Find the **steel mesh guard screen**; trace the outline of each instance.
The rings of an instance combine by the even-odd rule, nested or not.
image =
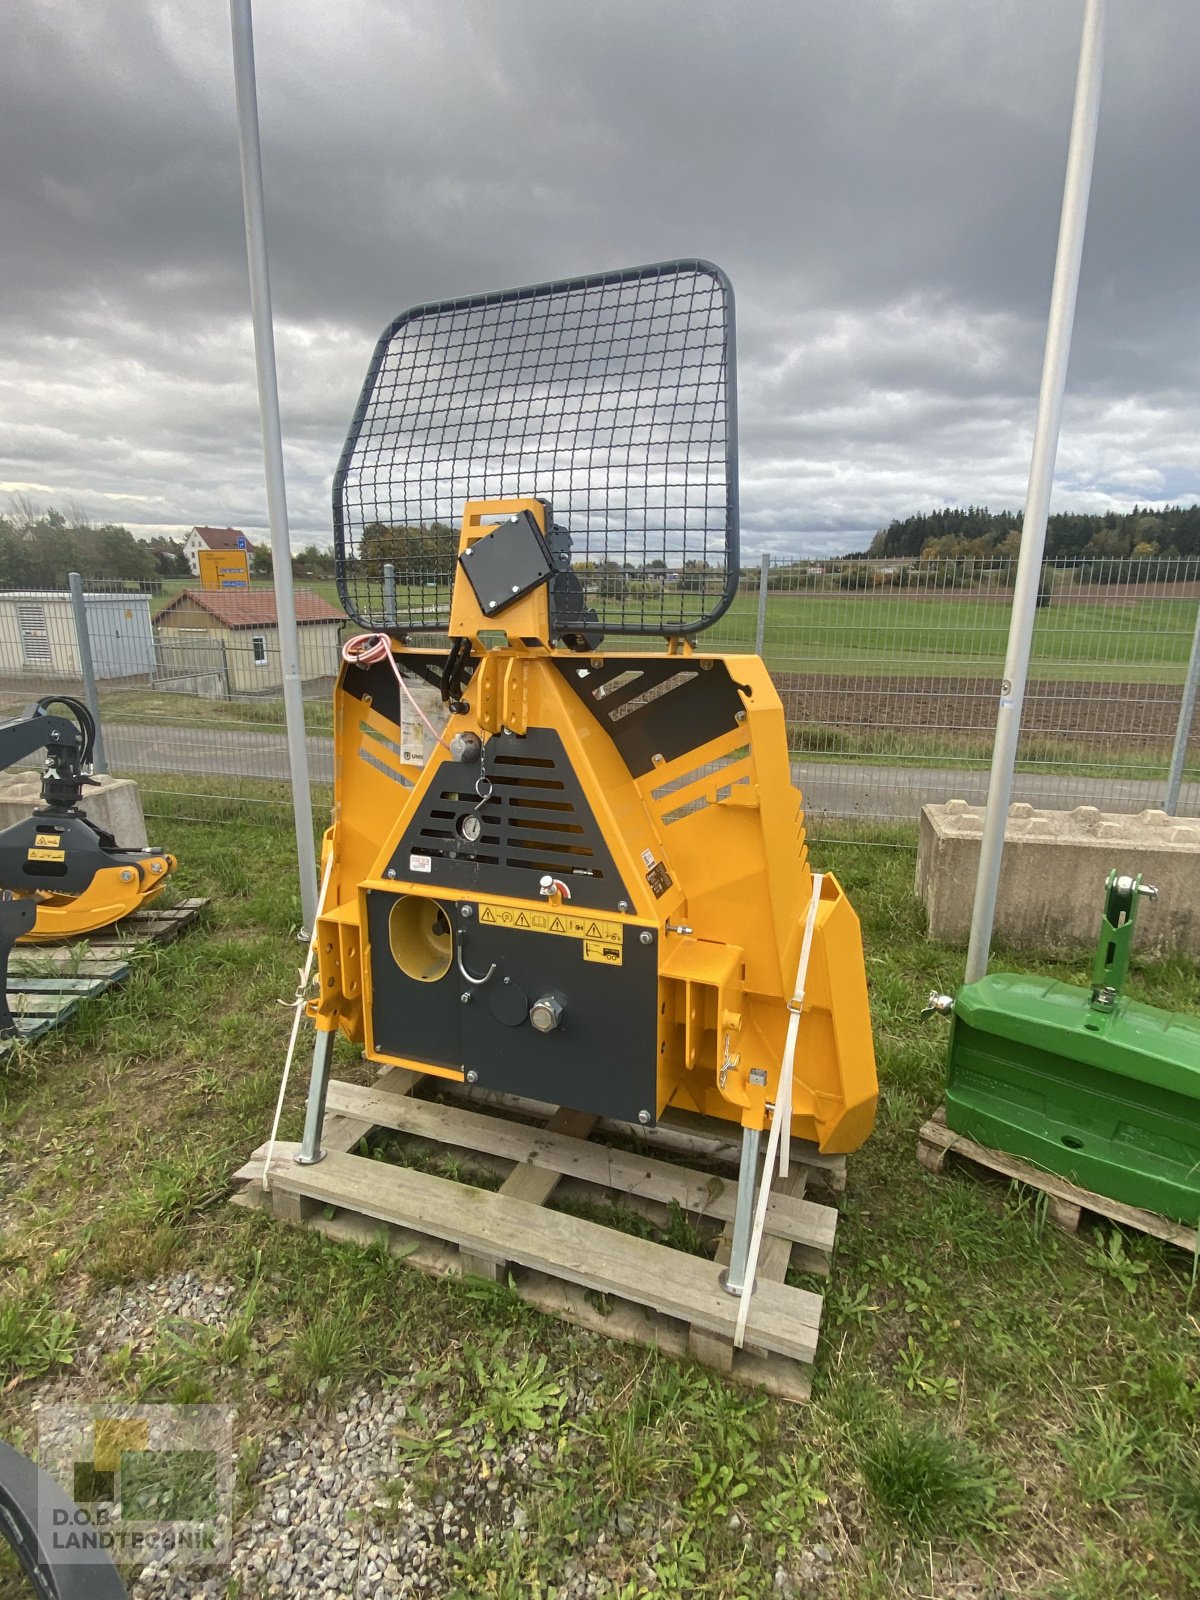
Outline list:
[[[333,501],[339,592],[348,613],[367,628],[437,628],[447,621],[463,502],[469,499],[536,497],[550,502],[554,524],[570,532],[572,565],[607,631],[674,635],[704,628],[726,610],[737,585],[737,448],[733,300],[725,274],[706,262],[686,260],[416,307],[397,318],[378,343],[334,480]]]

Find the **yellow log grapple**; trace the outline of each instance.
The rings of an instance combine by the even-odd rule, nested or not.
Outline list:
[[[41,782],[41,805],[31,815],[0,832],[0,1037],[16,1032],[16,1023],[7,1002],[8,961],[15,942],[49,942],[95,931],[129,914],[160,893],[176,864],[174,856],[154,848],[122,846],[78,807],[85,790],[98,782],[90,773],[96,726],[87,705],[70,697],[49,695],[38,701],[26,715],[0,723],[0,770],[40,750],[47,751]]]
[[[761,659],[698,651],[694,637],[736,603],[738,568],[734,325],[731,288],[717,267],[689,260],[419,307],[400,316],[378,343],[334,483],[339,588],[348,612],[370,632],[349,643],[335,697],[335,797],[316,932],[320,991],[310,1008],[318,1033],[301,1161],[317,1160],[332,1037],[339,1028],[378,1062],[651,1127],[669,1106],[742,1125],[744,1188],[727,1283],[741,1292],[760,1135],[782,1111],[789,1133],[831,1152],[853,1151],[872,1131],[877,1092],[859,923],[835,877],[812,872],[781,702]],[[441,693],[440,727],[426,715],[431,685]],[[413,748],[417,714],[425,718],[428,752]],[[634,639],[634,649],[604,649],[612,634]]]

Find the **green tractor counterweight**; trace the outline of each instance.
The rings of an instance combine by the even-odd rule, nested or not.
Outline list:
[[[1193,1225],[1200,1224],[1200,1017],[1173,1013],[1122,996],[1140,895],[1153,893],[1136,876],[1109,874],[1091,991],[1039,977],[994,973],[962,988],[954,999],[946,1105],[946,1125],[983,1145],[1017,1156],[1097,1193]]]

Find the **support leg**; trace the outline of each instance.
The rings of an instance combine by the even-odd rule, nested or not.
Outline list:
[[[315,1164],[323,1159],[325,1152],[320,1148],[333,1052],[334,1036],[332,1031],[317,1031],[306,1109],[304,1129],[301,1146],[294,1158],[297,1163],[303,1165]]]
[[[722,1279],[723,1287],[732,1295],[741,1296],[746,1290],[745,1280],[750,1247],[757,1182],[759,1153],[761,1134],[759,1130],[743,1128],[739,1170],[737,1198],[730,1251],[730,1261]]]
[[[0,902],[0,1037],[10,1037],[18,1032],[16,1021],[8,1003],[8,963],[14,945],[22,935],[32,930],[36,922],[37,902],[32,899],[7,899]]]

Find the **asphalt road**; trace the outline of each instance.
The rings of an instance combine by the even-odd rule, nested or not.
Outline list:
[[[288,779],[287,738],[274,730],[219,726],[173,726],[106,723],[103,733],[109,764],[120,772],[143,775],[158,773],[284,781]],[[958,798],[980,803],[985,798],[988,774],[949,769],[793,762],[793,772],[810,815],[837,818],[914,820],[922,804]],[[1130,813],[1163,804],[1164,781],[1017,774],[1013,799],[1062,810],[1085,804]],[[327,736],[311,736],[306,740],[312,782],[332,783],[334,741]],[[1179,811],[1184,816],[1200,816],[1200,783],[1184,784]]]

